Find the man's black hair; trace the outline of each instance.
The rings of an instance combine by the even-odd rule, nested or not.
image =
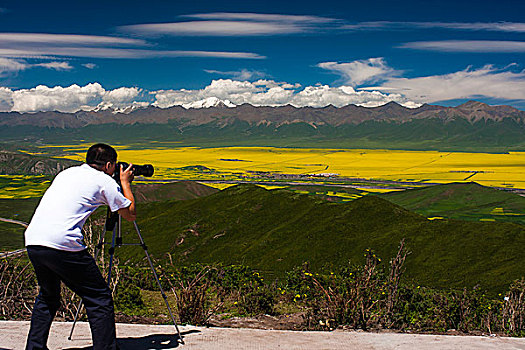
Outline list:
[[[117,154],[116,150],[112,147],[106,144],[99,143],[93,145],[88,149],[86,157],[86,163],[99,166],[105,166],[107,162],[114,163],[117,159]]]

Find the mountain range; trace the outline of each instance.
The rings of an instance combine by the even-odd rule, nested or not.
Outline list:
[[[29,113],[7,112],[0,113],[0,126],[15,126],[28,125],[52,128],[76,128],[99,124],[115,124],[130,125],[138,123],[145,124],[165,124],[170,122],[179,121],[181,128],[193,125],[200,125],[213,123],[220,127],[229,124],[234,120],[243,121],[253,125],[271,125],[278,127],[288,124],[299,123],[306,123],[315,128],[327,125],[336,127],[348,124],[358,124],[368,121],[380,121],[404,123],[416,119],[436,118],[445,122],[461,118],[471,123],[479,121],[487,121],[500,122],[507,120],[521,124],[525,123],[525,112],[509,106],[492,106],[476,101],[470,101],[456,107],[447,107],[425,104],[417,108],[406,108],[393,101],[378,107],[365,107],[350,105],[338,108],[331,105],[323,108],[303,107],[298,108],[290,105],[274,107],[264,106],[258,107],[248,104],[243,104],[235,107],[228,101],[215,100],[205,101],[190,108],[178,106],[163,109],[152,106],[133,110],[128,113],[117,112],[112,109],[104,109],[93,111],[79,111],[74,113],[46,112]]]
[[[297,108],[290,105],[275,107],[265,106],[261,107],[245,104],[234,107],[227,101],[206,101],[191,108],[176,106],[164,109],[153,107],[139,108],[124,114],[110,109],[72,113],[50,112],[27,113],[9,112],[0,113],[0,140],[44,139],[48,142],[55,140],[75,140],[106,137],[111,141],[121,142],[146,140],[167,141],[221,140],[222,145],[242,144],[266,146],[281,145],[283,138],[296,140],[296,146],[319,145],[323,147],[352,147],[361,146],[381,147],[389,143],[401,148],[439,148],[456,147],[460,148],[495,147],[504,150],[525,148],[525,112],[509,106],[492,106],[476,101],[470,101],[456,107],[447,107],[425,104],[417,108],[407,108],[393,102],[377,107],[370,108],[353,105],[338,108],[331,106],[320,108],[305,107]]]

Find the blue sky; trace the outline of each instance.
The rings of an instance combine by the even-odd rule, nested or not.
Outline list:
[[[525,110],[525,1],[519,1],[314,1],[93,1],[87,2],[0,1],[0,111],[31,112],[41,110],[75,111],[79,109],[112,108],[153,105],[163,107],[175,105],[196,106],[217,100],[228,100],[228,104],[282,105],[287,103],[319,107],[330,104],[340,106],[351,103],[373,107],[393,100],[412,108],[423,103],[455,105],[473,98],[491,104],[507,104]]]

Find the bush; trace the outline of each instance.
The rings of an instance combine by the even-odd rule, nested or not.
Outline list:
[[[0,319],[28,319],[31,314],[33,304],[37,293],[36,277],[30,263],[27,259],[19,257],[0,258]]]
[[[265,314],[275,314],[277,304],[293,311],[302,310],[307,315],[306,325],[308,329],[332,329],[338,326],[367,329],[379,328],[431,332],[445,332],[452,329],[467,333],[473,332],[502,333],[514,336],[525,336],[525,279],[512,282],[507,292],[495,298],[476,288],[469,290],[438,290],[410,284],[400,284],[404,261],[408,253],[401,242],[399,252],[387,265],[369,249],[365,253],[365,263],[361,265],[350,264],[314,274],[306,264],[287,273],[285,278],[279,285],[266,283],[257,271],[241,265],[224,266],[220,265],[208,266],[198,264],[186,267],[158,266],[159,277],[165,292],[173,291],[176,301],[174,314],[178,315],[181,323],[205,325],[213,314],[226,311],[229,315],[250,316]],[[34,299],[38,290],[32,267],[24,256],[0,260],[0,319],[29,319]],[[146,310],[140,289],[159,290],[150,269],[126,266],[115,268],[113,279],[115,305],[118,310],[128,314],[143,314]],[[64,289],[62,295],[62,304],[57,316],[70,321],[76,311],[78,299],[73,293]]]
[[[144,310],[145,306],[141,295],[140,290],[130,279],[122,279],[122,277],[117,286],[114,298],[115,306],[117,310],[127,314],[134,314],[140,311]]]
[[[263,314],[274,314],[274,307],[276,303],[277,297],[274,286],[269,286],[265,285],[261,286],[250,285],[247,287],[245,286],[239,294],[239,297],[236,305],[239,311],[242,315],[251,316]]]

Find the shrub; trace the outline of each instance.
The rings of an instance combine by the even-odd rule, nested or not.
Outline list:
[[[251,316],[263,314],[274,314],[274,307],[276,303],[277,297],[275,290],[275,286],[271,285],[272,286],[265,285],[259,286],[251,284],[249,286],[245,286],[239,293],[237,303],[237,307],[241,314],[244,315]]]
[[[30,317],[32,310],[32,306],[37,293],[36,277],[30,263],[25,258],[19,257],[11,257],[0,259],[0,319],[26,319]]]
[[[144,310],[145,306],[140,292],[140,288],[135,285],[132,280],[126,278],[122,278],[117,286],[114,298],[115,306],[117,310],[127,314],[134,314],[140,311]]]

